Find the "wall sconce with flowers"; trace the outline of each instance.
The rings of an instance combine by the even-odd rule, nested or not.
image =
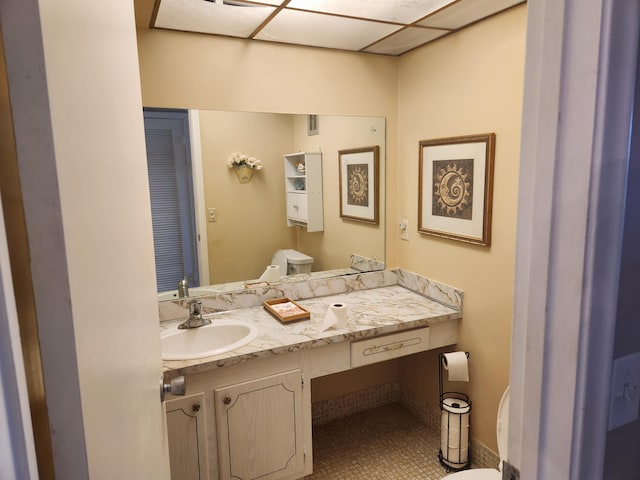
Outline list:
[[[254,170],[261,170],[263,167],[261,160],[256,157],[243,154],[239,152],[233,152],[227,161],[228,168],[233,168],[237,176],[240,183],[246,183],[250,182]]]

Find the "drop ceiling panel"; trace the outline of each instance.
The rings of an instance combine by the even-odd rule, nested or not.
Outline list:
[[[156,16],[152,23],[153,27],[246,38],[301,45],[357,51],[365,49],[369,53],[389,55],[399,55],[527,0],[289,0],[234,0],[155,0],[158,7]]]
[[[264,4],[268,5],[279,6],[283,4],[285,0],[247,0],[251,3],[256,4]],[[236,0],[236,3],[241,3],[245,1],[246,0]],[[225,0],[223,0],[216,0],[214,1],[221,2]]]
[[[336,16],[290,10],[283,10],[256,35],[254,39],[311,46],[349,50],[359,50],[379,39],[401,28],[390,24],[352,19]]]
[[[470,24],[480,19],[485,18],[495,13],[522,2],[522,0],[462,0],[440,11],[418,23],[418,25],[443,28],[458,29]]]
[[[420,46],[448,33],[450,33],[446,30],[440,30],[415,27],[409,27],[365,49],[364,52],[389,55],[398,55]]]
[[[162,0],[159,7],[155,23],[156,27],[204,33],[212,33],[247,38],[276,8],[272,6],[242,7],[200,0]]]
[[[295,8],[354,17],[364,17],[377,20],[408,24],[412,23],[456,0],[291,0],[286,8]]]

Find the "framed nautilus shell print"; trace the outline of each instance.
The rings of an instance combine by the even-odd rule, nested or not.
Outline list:
[[[339,151],[339,180],[340,202],[340,215],[343,219],[363,222],[379,225],[379,146],[375,146]]]
[[[467,242],[484,246],[490,246],[491,238],[491,218],[495,145],[495,133],[474,135],[419,141],[419,182],[418,229],[420,233]]]

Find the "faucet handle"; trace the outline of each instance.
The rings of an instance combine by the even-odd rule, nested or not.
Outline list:
[[[184,329],[200,327],[206,325],[211,324],[211,319],[204,319],[201,314],[202,305],[202,301],[198,299],[193,299],[188,302],[189,312],[189,316],[187,320],[179,325],[178,325],[177,329]]]
[[[200,315],[201,313],[202,305],[202,301],[198,299],[193,299],[188,302],[189,308],[189,314],[192,315]]]

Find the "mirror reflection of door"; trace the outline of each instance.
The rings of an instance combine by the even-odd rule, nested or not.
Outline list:
[[[144,119],[151,204],[157,283],[158,292],[175,290],[179,281],[186,277],[190,286],[199,286],[199,277],[197,254],[197,235],[195,219],[192,173],[190,154],[188,112],[183,110],[144,109]]]

